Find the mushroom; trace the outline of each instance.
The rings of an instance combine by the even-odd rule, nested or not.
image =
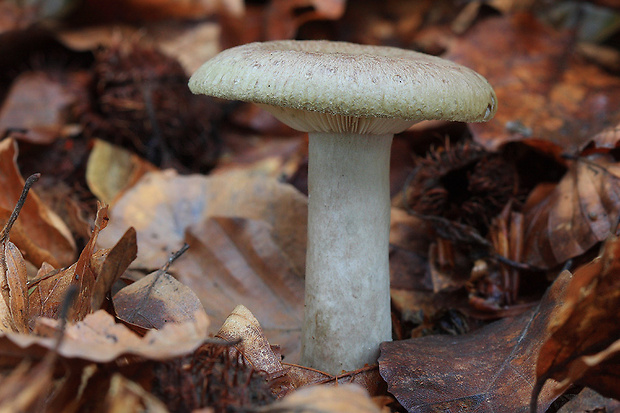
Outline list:
[[[201,66],[190,79],[189,86],[193,92],[222,98],[256,103],[292,128],[309,133],[309,172],[308,241],[306,263],[304,323],[302,329],[302,364],[333,374],[357,369],[377,361],[380,343],[392,339],[390,304],[388,250],[390,219],[389,164],[392,136],[423,120],[445,120],[481,123],[492,118],[497,107],[495,93],[484,77],[465,67],[440,58],[402,49],[324,41],[273,41],[248,44],[225,50]]]

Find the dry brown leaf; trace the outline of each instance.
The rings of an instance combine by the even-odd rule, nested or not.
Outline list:
[[[565,273],[556,280],[537,308],[518,317],[500,320],[469,334],[457,336],[438,335],[381,344],[379,363],[381,374],[388,384],[388,390],[410,412],[456,411],[497,412],[509,413],[529,411],[529,403],[535,376],[536,356],[547,335],[547,324],[552,311],[562,302],[570,276]],[[539,407],[543,412],[554,399],[551,384],[539,400]]]
[[[160,330],[151,330],[142,338],[124,325],[116,322],[110,314],[102,309],[88,315],[81,321],[67,326],[62,344],[58,350],[59,355],[66,358],[73,358],[100,363],[107,363],[115,360],[124,355],[134,355],[153,360],[165,360],[191,353],[202,344],[208,337],[209,320],[204,312],[196,312],[192,320],[181,323],[168,323]],[[0,337],[2,341],[1,347],[5,347],[6,340],[22,349],[27,349],[29,354],[39,354],[40,349],[54,349],[57,341],[56,337],[59,325],[58,320],[46,318],[38,318],[36,330],[40,335],[28,335],[13,333],[7,333]]]
[[[307,219],[307,199],[290,185],[280,183],[273,179],[257,176],[251,176],[239,171],[208,177],[197,175],[181,176],[171,169],[166,171],[147,173],[137,184],[126,192],[112,207],[110,213],[111,223],[99,238],[99,244],[105,248],[111,246],[129,226],[136,227],[139,248],[138,257],[131,268],[145,268],[154,270],[167,261],[172,252],[177,251],[183,244],[186,230],[202,222],[211,216],[240,217],[265,221],[273,227],[273,238],[291,260],[294,267],[300,274],[305,272],[306,223]]]
[[[196,312],[204,312],[201,302],[193,291],[166,272],[160,270],[154,272],[122,289],[114,295],[113,302],[117,317],[125,322],[147,329],[161,329],[166,323],[177,322],[183,322],[193,319]]]
[[[131,261],[135,258],[136,250],[135,232],[132,228],[128,229],[115,246],[108,250],[94,251],[97,238],[100,230],[106,225],[107,219],[106,207],[98,211],[97,218],[91,239],[80,255],[78,262],[63,270],[55,270],[45,273],[40,271],[38,277],[29,284],[30,319],[42,316],[53,318],[57,318],[68,289],[71,285],[76,285],[78,289],[78,295],[67,318],[71,321],[82,320],[85,315],[98,309],[113,282],[121,276]]]
[[[90,190],[99,200],[105,204],[112,204],[117,196],[121,194],[125,189],[134,185],[145,173],[156,169],[153,165],[127,150],[102,140],[95,140],[93,147],[90,153],[86,169],[86,180]]]
[[[88,0],[83,7],[81,14],[94,16],[102,20],[115,21],[119,20],[141,22],[153,20],[194,19],[203,19],[219,12],[236,15],[242,14],[244,10],[244,4],[242,0],[185,0],[181,1],[175,0],[111,0],[104,5],[98,1]]]
[[[606,156],[597,158],[581,158],[571,163],[565,176],[547,196],[539,200],[536,195],[536,189],[531,196],[536,202],[529,201],[524,210],[525,233],[524,244],[524,252],[525,262],[540,268],[550,268],[562,263],[571,258],[580,255],[599,242],[604,240],[612,232],[620,214],[618,207],[620,203],[620,164],[611,162]]]
[[[603,397],[591,389],[585,388],[575,397],[559,409],[558,413],[592,413],[596,412],[605,413],[620,413],[620,400],[615,400]]]
[[[495,150],[504,143],[529,138],[525,143],[540,146],[532,138],[540,139],[553,144],[545,149],[557,154],[563,152],[574,153],[590,142],[592,136],[610,126],[617,125],[620,120],[620,79],[591,64],[578,59],[572,53],[571,33],[556,31],[540,22],[530,14],[518,13],[505,16],[490,18],[479,22],[462,37],[454,42],[447,57],[472,68],[487,78],[497,93],[499,109],[494,119],[487,123],[471,125],[476,140],[490,150]]]
[[[560,382],[560,387],[556,389],[558,395],[573,383],[590,387],[607,397],[620,398],[620,378],[617,373],[620,369],[620,341],[619,336],[620,316],[618,312],[620,305],[620,239],[611,235],[605,243],[600,257],[576,270],[570,283],[563,303],[555,310],[548,328],[549,336],[540,350],[537,368],[538,384],[542,386],[547,378],[552,378]]]
[[[102,411],[109,413],[142,412],[141,411],[152,413],[168,413],[167,407],[151,393],[147,391],[138,384],[126,378],[121,373],[114,373],[111,378],[108,391],[103,401]]]
[[[2,324],[4,328],[0,327],[0,331],[14,331],[22,333],[26,333],[30,330],[28,326],[29,320],[29,304],[27,286],[27,279],[28,277],[25,262],[20,252],[13,243],[7,242],[6,247],[0,244],[0,248],[5,248],[5,254],[7,274],[3,274],[2,266],[0,264],[0,276],[2,276],[0,283],[3,297],[2,310]]]
[[[129,228],[114,247],[102,254],[94,254],[91,258],[90,265],[96,275],[95,283],[90,298],[90,309],[93,311],[101,308],[108,293],[110,292],[113,285],[122,275],[136,257],[137,253],[136,234],[134,228]]]
[[[18,219],[11,231],[11,240],[23,253],[25,259],[38,266],[46,261],[57,267],[69,265],[73,262],[76,250],[75,243],[68,228],[57,215],[44,205],[36,194],[36,190],[32,190],[29,194]],[[6,139],[0,142],[0,185],[3,189],[0,199],[0,224],[4,225],[21,194],[25,182],[19,172],[16,162],[18,152],[16,142],[12,139]]]
[[[76,95],[70,88],[57,79],[53,79],[45,72],[24,72],[14,80],[0,110],[0,136],[4,136],[13,130],[23,140],[38,144],[50,144],[61,136],[64,128],[68,122],[69,108],[76,103]]]
[[[264,413],[294,412],[297,413],[380,413],[382,409],[375,405],[364,389],[356,385],[350,384],[335,387],[327,386],[313,386],[298,390],[288,395],[282,399],[270,405],[261,408],[256,411]]]
[[[593,143],[596,148],[604,148],[611,149],[615,148],[619,145],[620,139],[620,124],[617,124],[598,133],[592,138]]]
[[[14,413],[30,411],[43,411],[42,408],[50,394],[53,387],[52,381],[54,373],[54,366],[56,358],[51,352],[46,357],[33,366],[29,361],[24,360],[9,374],[0,379],[0,411],[10,413]]]
[[[377,366],[369,366],[336,376],[310,368],[288,363],[282,363],[280,355],[272,347],[266,337],[260,324],[254,315],[244,305],[238,305],[225,321],[216,336],[231,342],[241,340],[234,347],[254,369],[267,373],[272,391],[279,396],[286,394],[297,388],[319,384],[339,386],[354,384],[364,388],[372,395],[385,394],[385,384],[379,374]]]
[[[216,335],[218,337],[231,342],[241,341],[234,347],[240,352],[253,368],[269,375],[274,375],[283,372],[283,367],[279,357],[273,351],[263,332],[259,322],[250,311],[244,305],[238,305],[228,317]]]
[[[262,320],[262,328],[271,343],[280,345],[287,361],[295,362],[299,359],[301,328],[303,317],[304,286],[303,273],[299,273],[293,266],[290,259],[278,244],[275,238],[273,229],[266,222],[238,218],[212,217],[190,229],[186,235],[186,241],[190,246],[187,252],[175,263],[174,270],[179,280],[192,289],[198,296],[214,324],[222,324],[230,312],[239,304],[251,308],[256,317]],[[298,225],[305,227],[305,222]]]

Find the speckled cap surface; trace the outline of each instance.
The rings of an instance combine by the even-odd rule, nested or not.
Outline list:
[[[483,76],[465,67],[444,59],[412,51],[389,47],[360,45],[342,42],[318,41],[292,41],[288,40],[248,44],[225,50],[201,66],[190,79],[189,86],[192,92],[222,98],[256,103],[275,107],[329,114],[347,118],[384,118],[405,120],[409,124],[424,120],[445,120],[469,122],[482,122],[492,118],[497,108],[495,92]]]

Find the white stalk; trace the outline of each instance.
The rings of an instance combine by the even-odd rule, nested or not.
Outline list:
[[[374,135],[310,133],[308,182],[309,186],[308,241],[305,288],[305,314],[302,335],[302,364],[333,374],[354,370],[377,362],[380,342],[391,340],[391,326],[388,251],[390,219],[389,168],[392,134]]]

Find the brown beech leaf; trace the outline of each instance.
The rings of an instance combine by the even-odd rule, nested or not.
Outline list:
[[[620,164],[611,162],[606,156],[597,158],[580,158],[570,164],[568,171],[556,187],[541,200],[537,199],[536,188],[530,196],[535,202],[529,201],[524,209],[525,234],[524,253],[525,261],[534,266],[542,268],[550,268],[562,263],[571,258],[580,255],[599,242],[604,240],[612,231],[618,220],[620,213],[617,207],[620,203]]]
[[[551,313],[562,301],[570,275],[564,272],[549,289],[537,308],[514,318],[507,318],[493,323],[471,333],[458,336],[437,335],[401,341],[382,343],[379,361],[380,371],[388,386],[388,390],[410,412],[458,411],[495,412],[511,413],[516,412],[528,412],[535,375],[536,356],[548,334],[546,329]],[[542,412],[553,400],[551,384],[542,394],[538,405]]]
[[[108,250],[93,251],[99,231],[104,227],[107,220],[106,207],[98,211],[95,226],[91,239],[80,255],[78,262],[63,270],[56,270],[46,271],[43,266],[36,279],[29,284],[30,319],[40,316],[57,318],[68,289],[72,284],[78,286],[78,295],[67,318],[71,321],[82,320],[85,315],[98,309],[113,282],[121,276],[136,254],[135,232],[132,228],[128,229],[115,246]]]
[[[304,285],[303,274],[298,272],[292,265],[291,260],[278,243],[272,227],[264,221],[238,218],[212,217],[186,231],[186,240],[190,249],[176,262],[174,269],[180,281],[189,287],[197,294],[213,322],[220,325],[237,305],[242,304],[251,309],[258,319],[262,320],[262,328],[271,343],[280,345],[288,361],[296,362],[299,356],[301,327],[303,318]]]
[[[62,130],[68,122],[69,109],[75,102],[76,98],[74,93],[60,81],[52,78],[44,72],[35,72],[29,71],[21,74],[14,81],[0,109],[0,136],[4,136],[11,131],[16,131],[20,139],[39,144],[50,144],[62,135]]]
[[[169,411],[164,403],[137,383],[125,378],[121,373],[114,373],[111,378],[108,390],[102,402],[101,411],[109,413],[118,413],[143,411],[151,413],[168,413]]]
[[[212,15],[218,12],[232,13],[237,14],[243,13],[244,5],[242,0],[192,0],[188,1],[164,0],[111,0],[104,5],[98,1],[87,0],[81,13],[86,15],[95,16],[100,19],[117,21],[119,20],[143,22],[153,20],[193,19],[201,19]]]
[[[612,149],[619,146],[620,138],[620,123],[612,127],[610,127],[596,134],[592,139],[593,143],[596,148],[603,148]]]
[[[537,366],[538,385],[543,386],[546,379],[552,378],[560,382],[560,387],[555,387],[558,394],[573,383],[589,387],[607,397],[620,398],[620,325],[620,315],[617,310],[620,306],[620,238],[611,235],[604,244],[601,256],[576,270],[568,287],[565,298],[562,303],[554,312],[548,328],[549,336],[541,348]]]
[[[57,215],[44,205],[33,190],[29,194],[17,220],[11,231],[11,241],[22,251],[25,259],[39,267],[43,262],[48,262],[57,268],[61,266],[70,265],[74,260],[76,249],[75,243],[68,228]],[[16,161],[18,152],[16,142],[12,139],[6,139],[0,142],[0,185],[3,189],[0,196],[0,226],[5,224],[20,196],[25,182],[17,167]]]
[[[54,366],[56,359],[55,354],[49,353],[42,360],[33,365],[30,361],[24,360],[9,374],[0,378],[0,411],[5,412],[15,412],[38,411],[48,398],[53,384]]]
[[[107,224],[108,219],[107,212],[107,206],[103,207],[99,206],[91,238],[80,254],[77,262],[69,268],[49,276],[45,275],[31,284],[32,289],[30,294],[33,305],[33,312],[31,318],[38,315],[55,317],[60,309],[67,293],[67,289],[72,285],[76,285],[78,289],[78,295],[71,309],[68,319],[74,321],[83,319],[85,315],[92,311],[90,305],[96,279],[96,275],[91,265],[91,260],[95,252],[95,244],[99,233]]]
[[[270,405],[258,409],[257,411],[261,413],[274,413],[285,412],[308,413],[380,413],[381,409],[373,403],[367,392],[362,388],[356,385],[351,384],[347,384],[336,387],[324,386],[313,386],[298,390],[277,401]]]
[[[163,270],[158,270],[122,289],[114,295],[113,300],[115,310],[118,318],[128,323],[148,329],[161,329],[166,323],[175,322],[182,322],[193,319],[197,311],[204,312],[201,302],[193,291]]]
[[[125,233],[113,248],[108,250],[103,254],[94,254],[91,259],[90,264],[94,271],[97,275],[90,299],[90,307],[93,311],[102,307],[106,296],[110,291],[113,285],[122,275],[136,257],[137,253],[137,245],[135,228],[131,227]]]
[[[1,264],[0,267],[0,287],[3,299],[0,303],[0,314],[1,320],[0,331],[14,331],[23,333],[27,333],[29,330],[28,324],[29,320],[29,304],[27,286],[27,272],[25,262],[20,252],[13,243],[7,241],[6,246],[0,243],[0,248],[4,248],[4,254],[2,255],[5,259],[6,269],[5,275]]]
[[[504,142],[533,138],[553,143],[546,149],[557,154],[563,151],[574,153],[590,142],[592,136],[608,127],[617,125],[620,120],[620,78],[612,75],[600,68],[577,58],[572,52],[571,34],[567,32],[558,32],[538,21],[530,14],[517,13],[499,17],[489,18],[478,23],[461,38],[454,42],[447,57],[476,70],[488,79],[497,93],[499,109],[494,119],[487,123],[471,125],[476,140],[490,150],[495,150]],[[526,143],[537,145],[534,139],[529,139]]]
[[[144,337],[140,337],[123,324],[116,323],[113,316],[102,309],[88,315],[82,321],[67,325],[62,343],[57,353],[64,358],[73,358],[100,363],[107,363],[126,355],[136,355],[152,360],[165,360],[191,353],[208,339],[209,320],[205,313],[198,311],[191,320],[179,323],[168,323],[162,329],[149,331]],[[35,329],[38,335],[27,335],[15,333],[6,333],[0,337],[0,348],[10,348],[7,342],[15,345],[33,355],[40,354],[41,349],[53,350],[56,346],[59,321],[43,317],[38,319]],[[15,355],[17,350],[12,350]]]
[[[181,176],[172,170],[150,172],[143,176],[136,185],[124,193],[112,207],[110,212],[111,224],[99,238],[99,245],[105,248],[110,247],[129,226],[136,227],[139,249],[138,256],[131,268],[156,269],[183,245],[186,230],[202,222],[210,216],[240,217],[265,221],[273,227],[274,239],[301,275],[305,270],[306,222],[307,218],[307,199],[293,187],[269,178],[254,176],[238,171],[207,177],[199,175]]]
[[[112,204],[116,197],[125,189],[136,183],[142,175],[149,171],[157,169],[155,167],[135,154],[125,149],[102,140],[95,140],[94,144],[89,156],[86,171],[86,180],[91,191],[102,202],[108,204]]]
[[[295,36],[297,29],[305,23],[314,20],[335,20],[341,17],[345,10],[346,0],[273,0],[269,5],[266,11],[267,21],[266,27],[267,31],[266,39],[274,39],[291,38]]]
[[[577,396],[572,399],[561,408],[557,413],[592,413],[596,412],[605,413],[620,413],[620,400],[616,400],[604,397],[592,390],[585,387]]]

